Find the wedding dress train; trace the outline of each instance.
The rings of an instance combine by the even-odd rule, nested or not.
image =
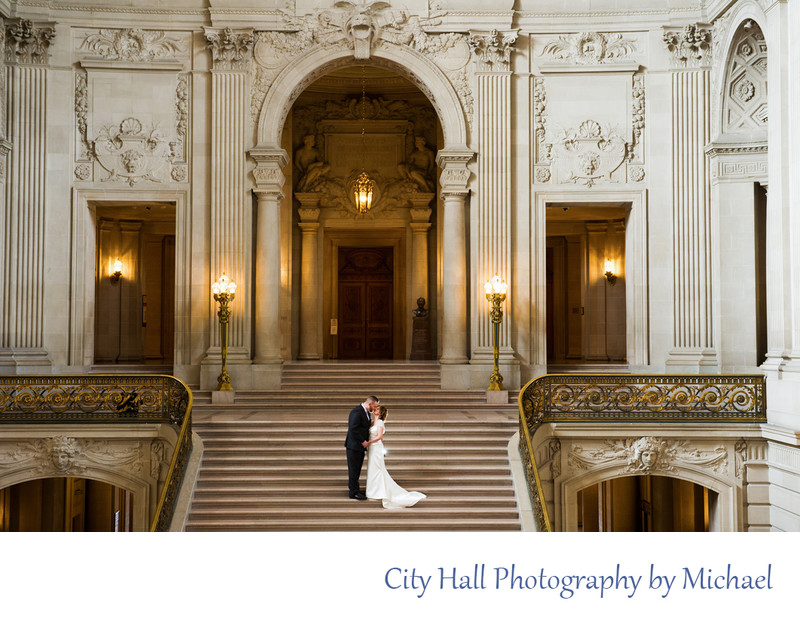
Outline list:
[[[384,458],[386,450],[382,442],[378,441],[369,445],[366,494],[368,499],[382,499],[383,507],[390,509],[408,507],[412,506],[422,499],[426,498],[425,494],[414,491],[407,491],[397,484],[389,474],[386,468]],[[380,428],[386,428],[382,420],[376,420],[370,430],[370,439],[377,437]]]

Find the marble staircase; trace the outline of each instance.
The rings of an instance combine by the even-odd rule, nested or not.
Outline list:
[[[234,406],[211,405],[208,392],[196,393],[193,425],[204,441],[204,454],[187,524],[187,531],[471,531],[520,530],[520,523],[508,464],[507,443],[517,428],[515,396],[508,405],[486,405],[484,392],[450,392],[439,389],[439,364],[399,363],[332,363],[287,364],[280,392],[237,392]],[[344,442],[348,411],[370,394],[376,394],[390,410],[386,433],[387,465],[395,480],[406,489],[423,491],[429,497],[410,509],[385,510],[379,501],[356,501],[348,498]],[[365,487],[366,461],[361,480]]]

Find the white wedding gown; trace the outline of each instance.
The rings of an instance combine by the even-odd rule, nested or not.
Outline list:
[[[383,507],[390,509],[408,507],[412,506],[422,499],[426,498],[425,494],[414,491],[408,492],[397,484],[388,473],[384,462],[385,448],[382,442],[378,441],[369,445],[366,493],[368,499],[382,499]],[[383,421],[377,419],[370,429],[370,439],[377,437],[380,428],[385,428]]]

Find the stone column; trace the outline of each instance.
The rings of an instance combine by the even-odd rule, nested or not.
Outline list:
[[[467,389],[469,385],[467,325],[467,296],[468,292],[467,273],[465,205],[470,174],[467,164],[475,154],[467,150],[443,150],[438,152],[437,161],[442,171],[440,182],[443,201],[443,234],[442,251],[443,279],[441,312],[442,324],[441,384],[443,389]]]
[[[713,292],[712,239],[709,160],[705,153],[706,146],[710,141],[710,59],[711,31],[692,25],[680,31],[666,31],[663,36],[672,60],[672,87],[673,251],[674,268],[673,279],[674,311],[673,346],[666,363],[668,367],[697,372],[714,370],[718,364],[712,308]]]
[[[472,363],[485,364],[485,368],[475,373],[473,386],[487,385],[493,361],[493,329],[489,309],[482,286],[496,274],[509,283],[510,291],[503,305],[503,321],[499,328],[498,343],[500,350],[500,363],[508,364],[513,361],[511,339],[514,285],[511,262],[511,119],[511,74],[510,61],[518,31],[494,31],[489,32],[471,31],[469,40],[476,64],[475,123],[477,146],[477,175],[476,206],[472,212],[473,255],[470,294],[474,324],[471,331]],[[506,365],[504,377],[507,387],[516,384]]]
[[[319,271],[318,256],[320,223],[318,222],[320,213],[319,206],[321,193],[295,193],[295,197],[300,201],[299,215],[301,220],[298,225],[302,233],[301,256],[300,334],[298,360],[320,360],[320,335],[322,331],[322,314],[320,294],[321,282]]]
[[[7,123],[2,140],[0,158],[7,171],[5,182],[6,194],[0,217],[0,233],[4,242],[0,264],[0,373],[35,373],[48,370],[51,362],[44,344],[44,301],[45,241],[44,228],[46,208],[45,192],[47,141],[46,113],[49,45],[56,34],[52,24],[37,24],[25,19],[5,21],[5,43],[6,63],[3,98],[9,108],[0,111]]]
[[[257,389],[279,389],[282,359],[281,354],[281,323],[280,319],[281,289],[284,274],[281,267],[281,238],[280,207],[285,179],[282,169],[288,164],[288,155],[283,149],[251,149],[250,156],[258,163],[253,172],[257,187],[252,190],[258,199],[255,280],[255,352],[253,370],[253,387]]]
[[[248,131],[249,99],[247,80],[253,40],[252,29],[205,28],[205,38],[212,57],[211,106],[211,226],[210,263],[208,280],[210,312],[212,319],[210,346],[201,374],[201,389],[216,389],[216,370],[220,360],[220,327],[216,321],[216,305],[211,298],[210,285],[224,272],[238,287],[228,327],[228,368],[235,389],[250,388],[250,370],[246,365],[250,363],[251,318],[251,280],[252,204],[246,189],[246,136]]]
[[[414,305],[421,296],[429,305],[428,284],[429,260],[428,253],[428,233],[431,225],[429,221],[431,214],[430,203],[434,196],[434,193],[415,193],[409,195],[412,206],[410,211],[411,217],[410,227],[412,232],[412,244],[411,301]]]

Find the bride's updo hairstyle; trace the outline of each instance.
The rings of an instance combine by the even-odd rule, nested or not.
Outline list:
[[[386,418],[388,414],[388,410],[386,406],[381,405],[379,408],[379,419],[383,421],[385,421]]]

